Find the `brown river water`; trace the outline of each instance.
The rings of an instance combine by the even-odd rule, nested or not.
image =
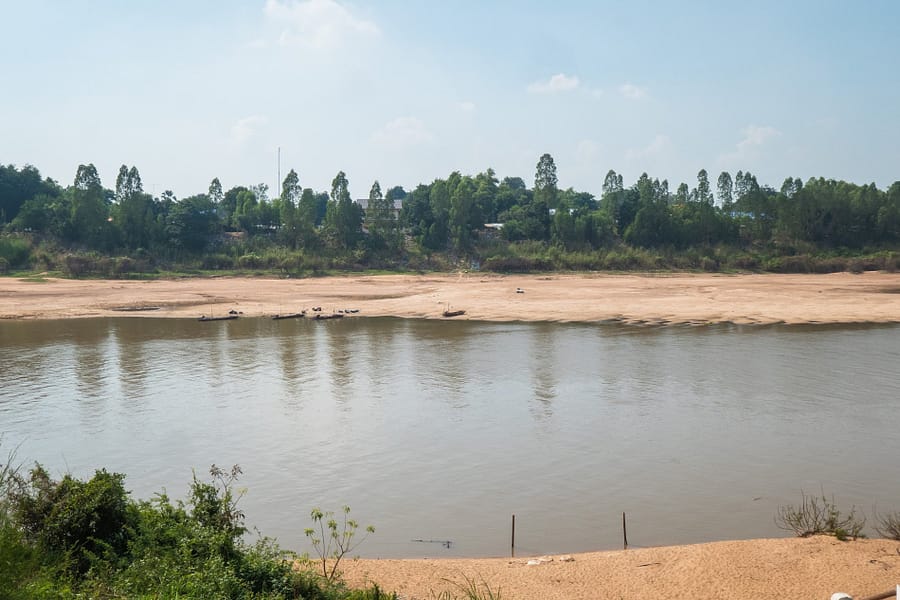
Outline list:
[[[249,524],[293,550],[308,550],[303,532],[313,507],[336,511],[346,503],[360,523],[377,527],[356,553],[367,557],[488,556],[509,554],[511,514],[516,514],[516,552],[523,555],[621,548],[623,511],[627,513],[629,544],[645,546],[786,535],[773,522],[779,506],[800,501],[800,492],[826,494],[848,510],[853,504],[874,522],[873,511],[900,510],[900,368],[900,326],[645,327],[591,324],[454,322],[373,318],[328,321],[248,319],[205,323],[176,319],[121,318],[54,321],[0,321],[0,453],[16,449],[20,462],[41,461],[52,473],[90,476],[96,467],[125,473],[134,497],[147,498],[164,489],[173,497],[184,497],[194,469],[202,478],[210,465],[241,464],[246,495],[240,500]]]

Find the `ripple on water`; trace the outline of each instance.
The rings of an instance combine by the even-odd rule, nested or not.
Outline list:
[[[310,508],[352,506],[355,515],[379,528],[361,551],[382,556],[434,554],[409,539],[454,539],[458,544],[446,553],[500,554],[506,551],[509,515],[517,513],[517,538],[537,552],[584,550],[617,546],[622,511],[628,511],[637,545],[781,534],[771,522],[777,504],[795,502],[799,485],[830,491],[849,505],[885,507],[900,496],[893,468],[900,447],[893,430],[900,380],[895,374],[900,352],[900,328],[820,328],[764,327],[642,328],[605,325],[490,323],[347,319],[331,323],[247,319],[217,324],[139,319],[95,320],[61,325],[17,324],[14,345],[4,347],[4,368],[0,373],[0,430],[9,445],[23,440],[23,459],[44,461],[53,472],[111,466],[126,472],[137,496],[146,497],[164,487],[181,498],[194,468],[202,478],[210,463],[243,465],[249,494],[241,503],[253,525],[298,547]],[[10,339],[5,323],[0,323],[0,339]],[[860,444],[859,439],[879,439],[879,444]]]

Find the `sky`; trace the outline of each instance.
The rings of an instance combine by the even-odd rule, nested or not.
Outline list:
[[[896,0],[809,0],[740,2],[709,0],[605,2],[339,0],[1,0],[0,164],[31,165],[64,185],[71,184],[79,164],[95,163],[105,186],[113,187],[120,164],[138,167],[147,192],[171,190],[179,197],[205,192],[215,176],[223,186],[277,184],[279,150],[282,177],[295,168],[303,186],[327,192],[337,171],[346,172],[353,197],[366,197],[373,182],[410,189],[456,171],[473,175],[491,167],[499,177],[520,176],[531,186],[538,157],[549,152],[557,164],[560,187],[600,194],[605,173],[614,168],[629,187],[642,174],[694,187],[697,172],[751,171],[761,183],[778,188],[786,177],[822,177],[888,186],[900,178],[900,6]]]

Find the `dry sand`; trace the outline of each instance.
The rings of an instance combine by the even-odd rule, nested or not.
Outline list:
[[[462,596],[452,583],[464,584],[467,578],[500,593],[503,600],[692,599],[766,599],[771,598],[828,600],[834,592],[848,592],[858,599],[892,589],[900,582],[900,542],[885,540],[862,540],[842,543],[831,537],[817,536],[810,538],[750,540],[570,555],[571,562],[562,561],[560,556],[549,557],[553,561],[532,565],[520,558],[464,559],[357,560],[342,564],[347,582],[356,586],[376,582],[384,589],[397,591],[405,600],[423,600],[435,598],[445,589]]]
[[[301,280],[246,278],[183,279],[146,281],[48,280],[40,282],[0,277],[0,319],[46,319],[105,316],[197,317],[201,315],[223,315],[232,308],[248,316],[265,316],[321,306],[324,312],[348,308],[359,309],[358,316],[391,316],[411,318],[439,318],[446,305],[467,311],[460,319],[507,321],[614,321],[643,324],[895,323],[900,321],[900,274],[760,275],[606,275],[501,276],[463,273],[452,275],[351,276]],[[434,598],[443,590],[459,591],[448,580],[463,584],[467,578],[500,590],[505,599],[762,598],[827,599],[835,591],[846,591],[860,597],[885,591],[900,582],[900,542],[877,540],[839,542],[829,537],[802,539],[751,540],[573,555],[571,563],[555,559],[529,566],[526,559],[361,560],[345,564],[346,579],[353,584],[377,582],[385,589],[399,591],[405,600]],[[145,312],[122,312],[139,307],[156,308]]]
[[[44,319],[105,316],[193,317],[224,314],[232,308],[248,316],[265,316],[321,306],[324,312],[340,309],[359,309],[358,316],[392,316],[410,318],[439,318],[446,307],[467,311],[460,319],[499,321],[616,321],[645,324],[684,324],[735,323],[739,324],[900,322],[900,274],[870,272],[857,275],[845,273],[822,275],[714,275],[710,274],[501,276],[484,274],[353,276],[301,279],[227,278],[179,279],[145,281],[48,279],[42,282],[0,277],[0,319]],[[121,312],[136,307],[158,307],[144,312]]]

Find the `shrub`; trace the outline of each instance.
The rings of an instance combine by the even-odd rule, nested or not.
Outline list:
[[[213,254],[205,255],[201,258],[200,267],[205,270],[218,270],[233,269],[235,265],[234,259],[226,254]]]
[[[334,581],[339,575],[338,567],[342,559],[360,545],[374,530],[374,526],[366,526],[366,535],[358,540],[353,540],[359,523],[349,517],[350,510],[349,506],[344,506],[342,510],[343,516],[340,525],[332,512],[323,512],[315,507],[311,512],[313,527],[305,529],[305,534],[310,540],[318,557],[322,572],[322,576],[329,581]],[[327,566],[330,560],[332,566]]]
[[[836,506],[832,497],[831,501],[822,493],[821,497],[807,495],[801,491],[802,500],[800,506],[789,505],[780,507],[776,516],[776,525],[780,528],[794,533],[799,537],[807,537],[820,534],[835,536],[838,540],[855,539],[859,537],[865,524],[865,517],[857,516],[855,507],[851,507],[850,513],[843,517],[841,512]]]
[[[0,259],[4,260],[8,266],[14,268],[24,266],[28,263],[31,250],[29,242],[25,239],[17,237],[0,237]]]
[[[59,560],[65,559],[68,568],[78,575],[86,573],[94,557],[124,553],[127,541],[127,527],[130,523],[130,514],[126,491],[123,485],[124,475],[98,470],[87,483],[67,475],[58,482],[51,479],[44,468],[38,465],[30,473],[28,484],[12,494],[12,508],[17,520],[21,523],[26,540],[36,544],[43,551]]]
[[[893,512],[886,515],[876,515],[878,523],[875,528],[879,535],[885,538],[900,541],[900,512]]]

